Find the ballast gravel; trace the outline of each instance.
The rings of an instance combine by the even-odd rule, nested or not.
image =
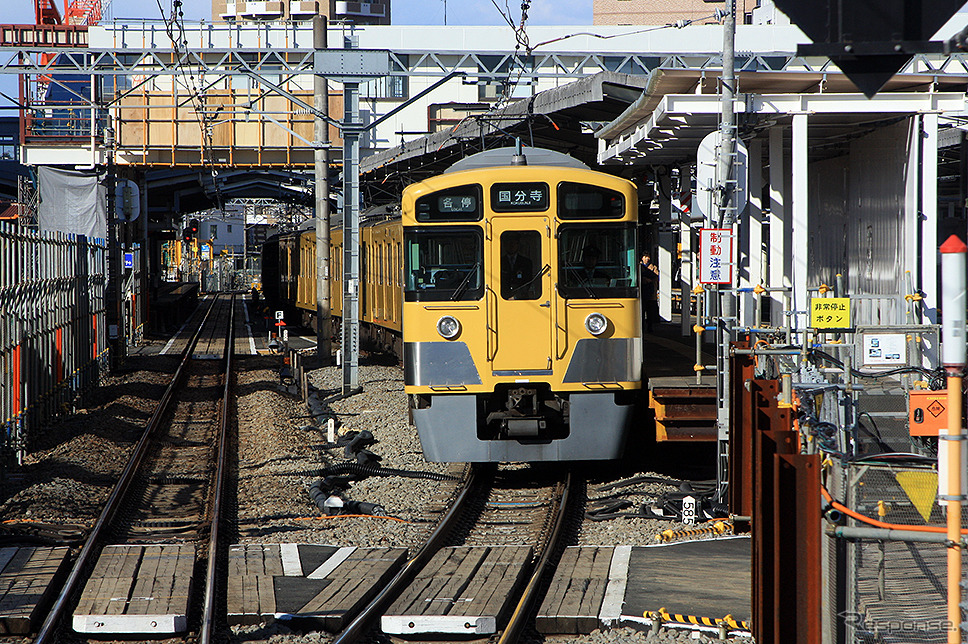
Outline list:
[[[402,546],[414,549],[421,543],[452,491],[452,482],[407,476],[373,476],[352,483],[344,499],[381,506],[386,515],[327,515],[310,496],[311,486],[325,477],[331,467],[357,460],[329,441],[354,432],[370,431],[377,442],[367,447],[382,466],[421,476],[459,476],[461,467],[424,461],[415,429],[409,423],[401,369],[378,359],[363,360],[358,374],[362,391],[347,397],[341,396],[342,374],[338,366],[312,367],[312,358],[305,358],[311,394],[308,404],[280,381],[278,355],[239,358],[236,382],[237,466],[232,471],[230,485],[238,510],[232,521],[238,543],[319,543],[365,547]],[[22,467],[0,480],[0,521],[37,521],[92,525],[170,377],[171,357],[139,357],[123,374],[104,378],[104,385],[66,417],[51,425],[32,445]],[[586,503],[617,495],[635,502],[619,512],[635,514],[677,485],[668,475],[635,471],[634,466],[587,469]],[[574,545],[642,545],[654,542],[661,531],[683,527],[676,522],[638,516],[621,516],[601,521],[582,521]],[[683,629],[662,628],[654,635],[645,623],[639,628],[617,628],[579,636],[533,636],[531,641],[589,644],[720,641],[716,635]],[[223,628],[216,641],[286,644],[332,641],[326,633],[293,631],[280,622],[266,625]],[[607,485],[625,480],[633,484],[609,490]],[[27,642],[24,638],[5,637],[0,643]]]

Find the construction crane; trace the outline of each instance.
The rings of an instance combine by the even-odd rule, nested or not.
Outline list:
[[[59,9],[55,0],[35,0],[35,12],[36,24],[65,25],[79,25],[92,26],[99,22],[109,6],[110,2],[102,2],[102,0],[74,0],[69,3],[65,0],[63,11]]]

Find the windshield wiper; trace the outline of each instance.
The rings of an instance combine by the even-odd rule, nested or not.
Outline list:
[[[589,298],[597,298],[598,296],[596,292],[594,291],[593,286],[589,283],[588,278],[579,273],[575,273],[579,280],[579,284],[585,291]]]
[[[550,264],[545,264],[537,273],[525,282],[512,290],[509,294],[507,299],[511,299],[515,295],[521,290],[529,286],[537,279],[542,276],[547,272],[550,271]]]
[[[451,301],[455,301],[461,297],[466,290],[467,286],[472,275],[474,275],[480,264],[480,262],[476,262],[473,266],[469,268],[461,283],[457,286],[451,299]]]

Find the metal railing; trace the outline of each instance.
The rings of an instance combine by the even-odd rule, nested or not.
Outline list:
[[[108,346],[105,316],[106,248],[104,240],[92,240],[82,236],[26,231],[0,222],[0,461],[21,463],[34,433],[45,423],[60,414],[71,411],[74,403],[98,383],[102,367],[106,364]]]

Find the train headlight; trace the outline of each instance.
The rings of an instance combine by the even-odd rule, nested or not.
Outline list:
[[[443,316],[438,321],[436,326],[439,334],[446,339],[451,339],[457,336],[461,329],[461,325],[457,319],[451,316]]]
[[[608,322],[604,315],[596,312],[588,315],[585,320],[584,324],[587,331],[593,335],[597,336],[600,335],[606,331],[608,326]]]

